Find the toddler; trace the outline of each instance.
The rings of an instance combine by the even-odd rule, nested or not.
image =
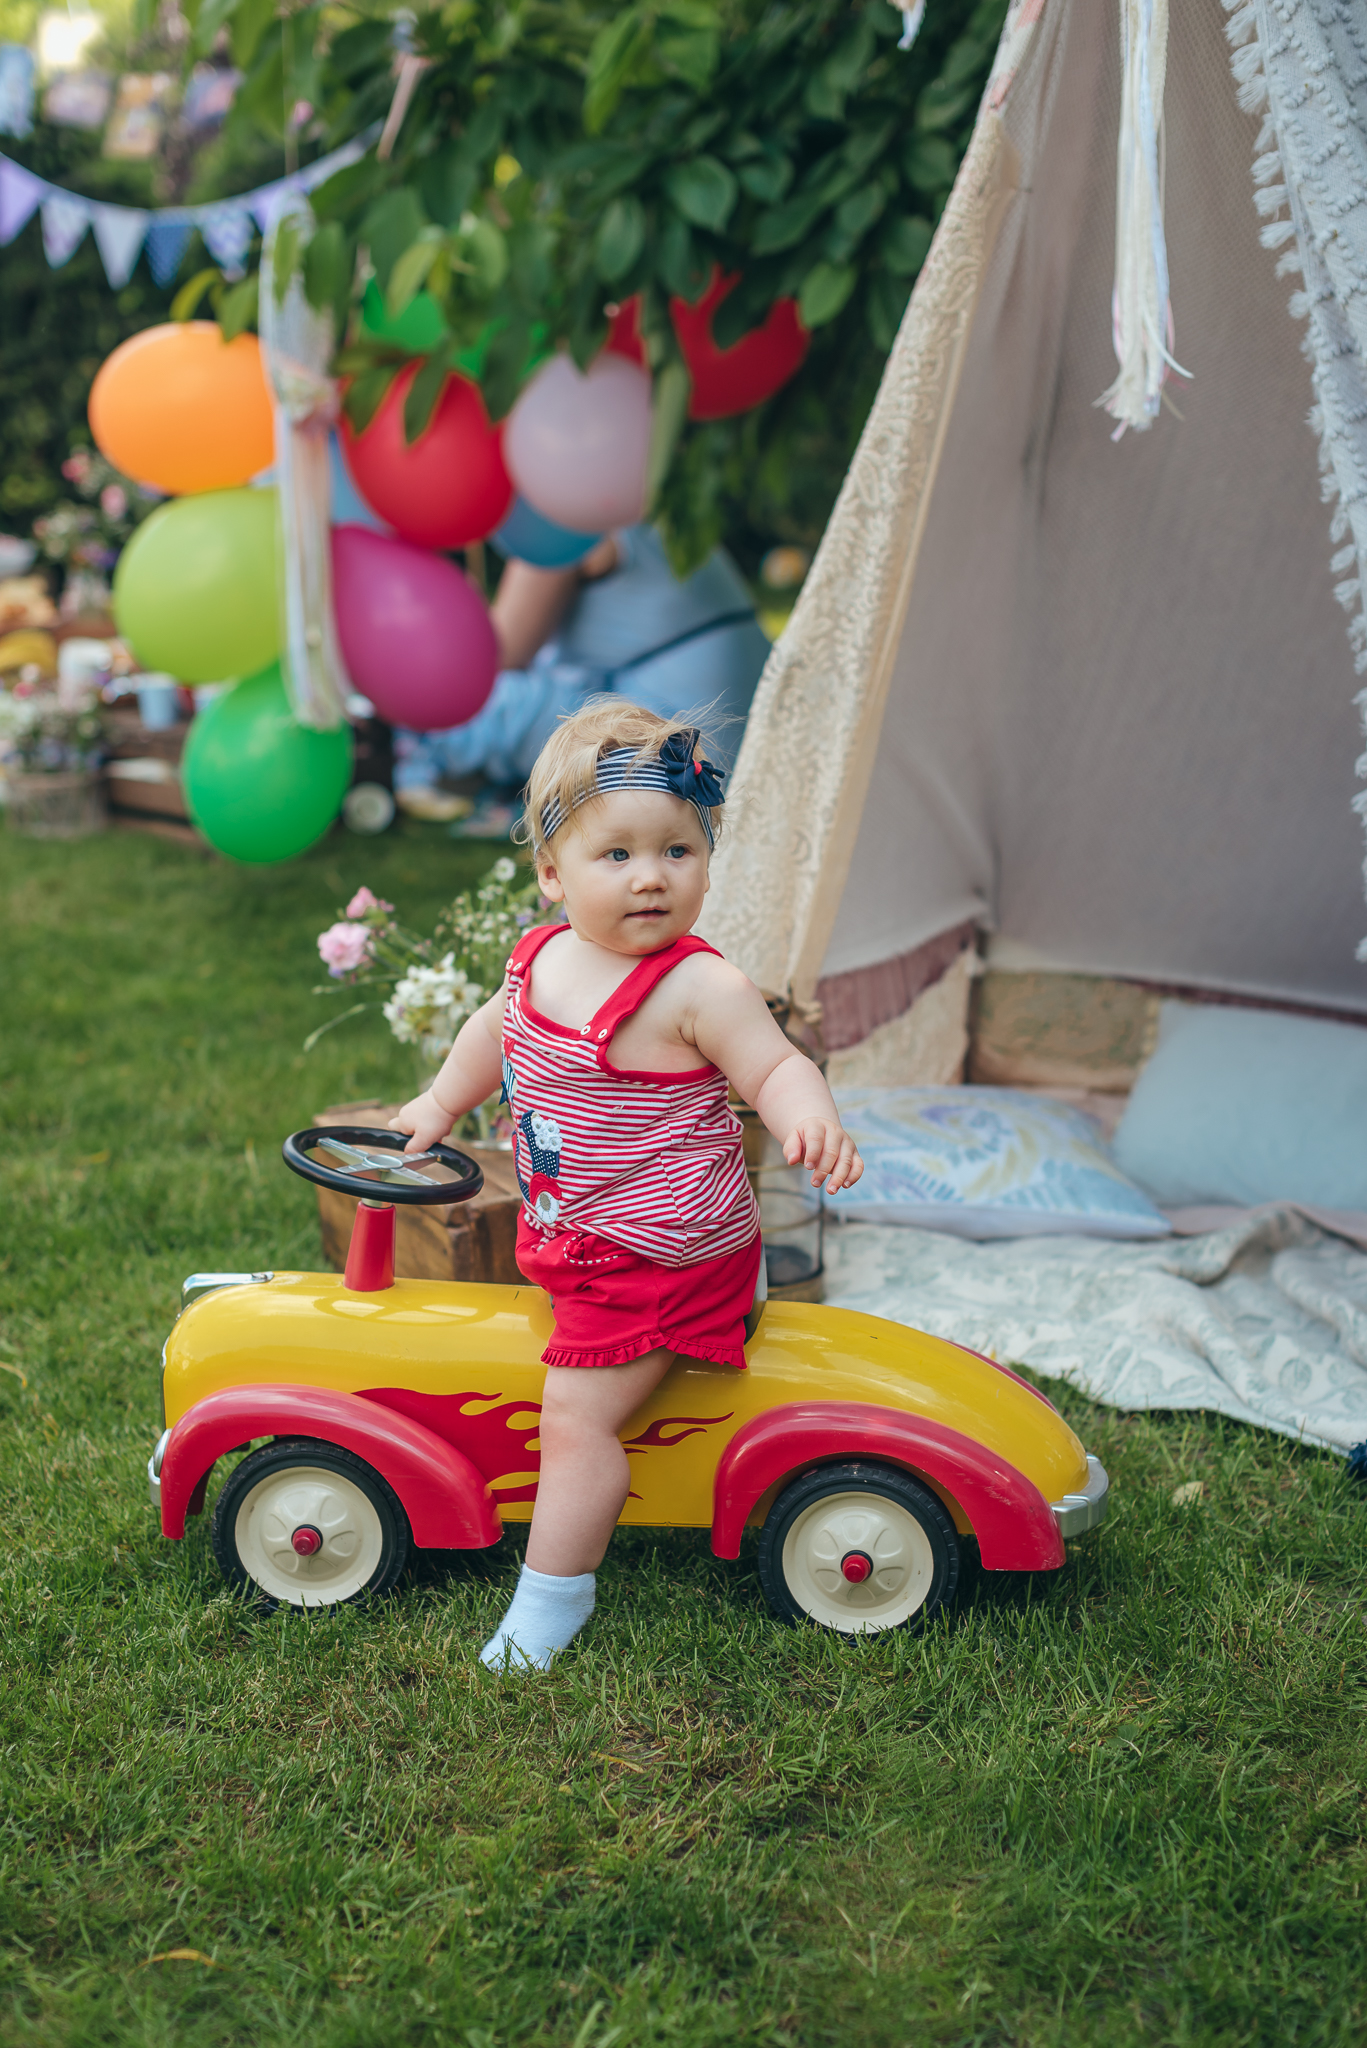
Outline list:
[[[803,1163],[832,1192],[859,1179],[863,1166],[818,1068],[783,1037],[754,984],[691,931],[702,909],[724,796],[697,731],[614,697],[590,703],[560,724],[538,757],[528,784],[527,830],[543,895],[564,907],[568,922],[531,929],[512,951],[503,989],[466,1022],[432,1087],[402,1107],[392,1127],[411,1134],[410,1153],[425,1150],[501,1083],[514,1117],[517,1176],[523,1196],[516,1252],[523,1275],[550,1295],[555,1317],[540,1425],[541,1467],[525,1565],[508,1612],[481,1655],[489,1667],[543,1668],[583,1627],[594,1607],[594,1575],[629,1492],[628,1460],[617,1435],[680,1355],[744,1370],[745,1318],[754,1302],[762,1257],[758,1209],[744,1169],[741,1126],[727,1102],[729,1082],[781,1142],[788,1163]]]

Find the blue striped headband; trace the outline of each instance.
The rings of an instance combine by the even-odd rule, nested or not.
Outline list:
[[[573,810],[593,797],[623,790],[648,790],[672,794],[695,807],[711,849],[716,845],[710,810],[724,803],[720,771],[701,757],[701,732],[695,729],[673,732],[655,755],[645,755],[636,748],[620,747],[598,757],[594,787],[576,798],[567,812],[556,797],[541,808],[541,832],[543,845],[551,840]]]

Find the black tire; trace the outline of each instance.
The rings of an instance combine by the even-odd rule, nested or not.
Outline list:
[[[388,1483],[358,1455],[317,1439],[280,1439],[249,1455],[233,1470],[217,1496],[210,1533],[214,1554],[229,1584],[248,1592],[271,1610],[281,1605],[308,1611],[364,1601],[390,1591],[406,1567],[412,1538],[404,1509]],[[315,1555],[297,1555],[293,1537],[307,1528],[319,1539]]]
[[[790,1483],[772,1504],[760,1536],[759,1573],[766,1600],[776,1617],[787,1623],[812,1623],[849,1636],[889,1628],[919,1628],[956,1598],[963,1567],[962,1546],[947,1509],[927,1487],[896,1467],[861,1461],[817,1468]],[[858,1560],[863,1579],[846,1577],[845,1562]]]

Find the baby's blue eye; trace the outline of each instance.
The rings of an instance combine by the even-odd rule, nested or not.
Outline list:
[[[610,849],[606,857],[612,862],[620,862],[628,860],[630,856],[627,850],[621,847]]]
[[[668,851],[668,857],[672,859],[688,856],[692,850],[688,845],[680,843],[670,847]]]

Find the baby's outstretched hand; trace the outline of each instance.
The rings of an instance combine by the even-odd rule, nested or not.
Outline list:
[[[785,1160],[791,1165],[801,1164],[812,1170],[812,1184],[817,1187],[826,1177],[826,1192],[834,1195],[841,1187],[853,1185],[862,1175],[863,1163],[853,1140],[838,1121],[813,1116],[799,1123],[789,1135],[783,1146]]]
[[[412,1134],[404,1153],[413,1154],[426,1152],[433,1144],[442,1141],[450,1132],[454,1119],[436,1100],[429,1089],[406,1103],[389,1122],[389,1129]]]

